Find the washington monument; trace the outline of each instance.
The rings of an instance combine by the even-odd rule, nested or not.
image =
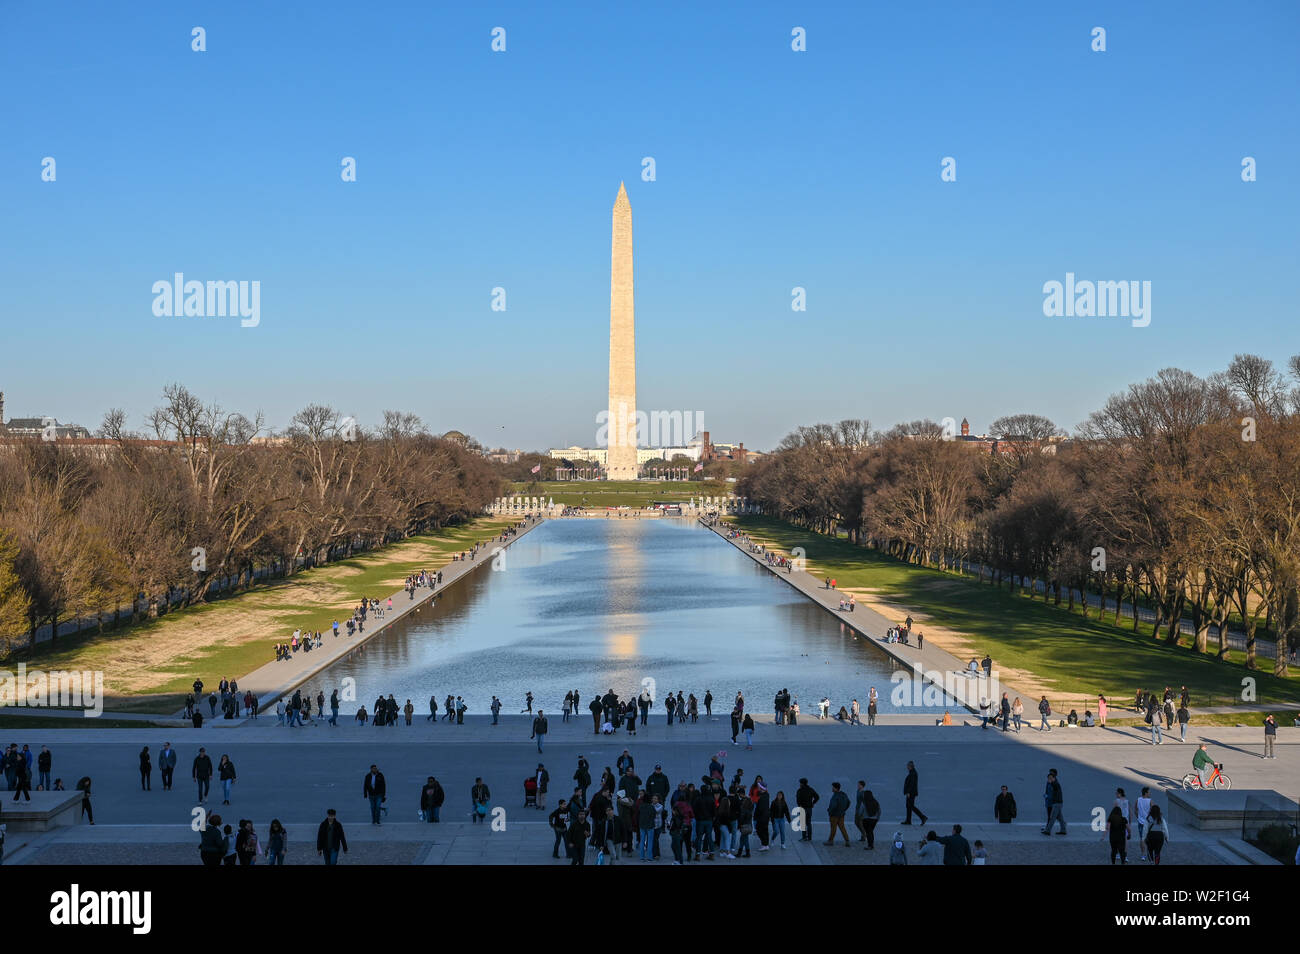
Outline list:
[[[608,437],[606,471],[609,479],[636,479],[638,475],[636,439],[635,351],[633,260],[632,222],[630,205],[624,185],[620,183],[612,215],[612,245]]]

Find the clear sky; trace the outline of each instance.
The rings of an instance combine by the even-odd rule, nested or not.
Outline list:
[[[1281,360],[1300,349],[1297,315],[1300,3],[658,3],[522,4],[175,2],[29,4],[3,0],[0,12],[0,376],[8,417],[47,414],[95,428],[107,407],[122,406],[136,428],[169,381],[282,427],[298,407],[326,401],[370,426],[386,407],[416,412],[435,430],[461,429],[492,445],[529,448],[592,442],[607,390],[610,211],[621,179],[634,208],[639,406],[701,413],[714,438],[766,449],[797,424],[855,416],[882,426],[913,418],[968,417],[977,432],[1002,413],[1037,411],[1071,428],[1113,392],[1170,364],[1209,374],[1245,350]],[[260,325],[244,329],[237,319],[155,317],[152,284],[180,272],[188,279],[260,281]],[[1042,285],[1070,272],[1082,279],[1151,281],[1151,320],[1044,317]],[[1242,157],[1256,158],[1258,182],[1241,181]],[[342,157],[356,158],[357,182],[341,181]],[[956,158],[957,181],[940,181],[942,158]],[[207,52],[191,51],[193,26],[205,27]],[[791,311],[793,287],[806,288],[807,312]],[[806,29],[807,52],[791,51],[792,28]],[[1093,27],[1106,28],[1106,52],[1091,50]],[[41,181],[44,156],[56,159],[56,181]],[[496,26],[506,29],[506,52],[491,51]],[[490,309],[496,286],[506,289],[506,311]],[[656,181],[642,181],[645,156],[654,157]]]

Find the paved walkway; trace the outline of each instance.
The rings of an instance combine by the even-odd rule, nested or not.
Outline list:
[[[536,517],[530,520],[513,535],[503,540],[500,535],[488,542],[476,558],[452,561],[441,567],[412,567],[412,574],[424,569],[443,573],[443,584],[432,588],[417,588],[413,597],[403,589],[379,600],[384,613],[382,619],[373,612],[368,614],[365,631],[352,636],[347,635],[344,619],[340,621],[340,636],[324,633],[322,647],[309,652],[297,651],[288,660],[271,661],[254,671],[237,678],[241,693],[251,690],[258,698],[261,710],[273,713],[276,702],[315,675],[354,652],[363,644],[381,635],[399,621],[436,603],[436,598],[462,578],[492,562],[496,548],[506,549],[544,521]],[[217,687],[215,678],[212,685],[205,685],[205,696]],[[204,716],[209,718],[209,707],[204,705]],[[392,600],[392,609],[387,608],[388,598]]]
[[[848,726],[829,721],[777,727],[760,718],[753,751],[730,744],[726,718],[670,727],[660,717],[630,736],[596,736],[588,719],[554,720],[542,754],[537,753],[526,716],[511,715],[493,727],[490,716],[470,716],[462,726],[424,722],[381,728],[310,726],[289,730],[262,719],[235,732],[205,729],[25,730],[11,741],[51,747],[55,777],[94,779],[95,827],[82,824],[47,834],[9,833],[6,863],[197,863],[197,837],[189,827],[198,801],[189,770],[199,744],[214,758],[228,753],[238,771],[228,807],[215,784],[206,807],[228,819],[250,818],[263,835],[271,818],[280,818],[290,830],[291,848],[311,847],[290,862],[314,861],[314,831],[326,808],[335,807],[356,849],[349,863],[552,863],[544,813],[523,806],[522,779],[544,761],[551,773],[550,803],[569,792],[577,756],[586,756],[596,777],[628,749],[643,780],[659,762],[673,783],[701,778],[712,755],[724,750],[727,778],[741,768],[791,797],[801,777],[809,778],[823,799],[813,814],[814,843],[754,856],[750,863],[885,863],[884,854],[823,847],[831,780],[853,789],[862,778],[883,804],[878,842],[902,829],[914,856],[915,842],[930,828],[945,834],[955,821],[989,845],[993,863],[1106,864],[1109,858],[1092,821],[1123,785],[1132,799],[1147,784],[1160,805],[1190,767],[1195,740],[1205,740],[1239,789],[1273,789],[1293,796],[1300,788],[1300,729],[1280,728],[1277,761],[1260,759],[1261,730],[1209,727],[1186,742],[1152,747],[1136,729],[1004,733],[971,726],[896,725]],[[1201,832],[1174,826],[1168,863],[1244,863],[1223,840],[1243,849],[1236,832]],[[152,791],[142,791],[136,765],[142,744],[154,753],[169,740],[179,752],[175,788],[165,793],[155,769]],[[1066,836],[1041,837],[1043,779],[1049,767],[1059,769],[1065,791]],[[371,762],[387,775],[389,812],[382,827],[371,827],[361,781]],[[505,830],[468,824],[469,789],[477,775],[489,784]],[[416,821],[419,788],[429,774],[437,776],[448,793],[441,826]],[[929,816],[925,825],[903,826],[902,784],[909,759],[920,771],[920,806]],[[996,825],[992,817],[993,798],[1004,783],[1016,794],[1020,810],[1016,825]]]
[[[771,566],[766,561],[767,550],[752,553],[748,537],[728,537],[729,524],[708,525],[715,533],[753,561],[830,613],[842,624],[906,667],[919,667],[926,675],[925,681],[938,685],[940,678],[957,691],[958,701],[977,714],[980,701],[986,696],[995,708],[1003,691],[1013,700],[1018,694],[1025,706],[1024,720],[1038,722],[1037,696],[999,679],[994,659],[994,676],[999,685],[990,692],[989,683],[981,674],[977,680],[966,675],[969,659],[962,660],[931,642],[918,649],[916,645],[885,642],[885,633],[890,627],[902,625],[903,619],[892,620],[864,605],[857,605],[852,612],[839,610],[839,602],[843,595],[839,590],[826,588],[825,580],[801,570]]]

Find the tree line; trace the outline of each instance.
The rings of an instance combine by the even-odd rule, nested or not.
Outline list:
[[[95,441],[4,440],[0,445],[0,653],[34,641],[38,627],[72,618],[97,617],[99,628],[118,623],[118,605],[130,605],[129,620],[206,599],[214,588],[245,589],[266,573],[280,576],[473,516],[503,492],[502,481],[471,440],[433,437],[414,414],[386,411],[378,428],[368,432],[329,406],[313,404],[296,413],[283,433],[269,434],[261,414],[251,418],[202,400],[178,383],[166,388],[143,433],[128,431],[123,411],[109,411]]]
[[[1151,636],[1176,644],[1184,617],[1192,620],[1194,649],[1206,652],[1211,628],[1219,634],[1219,657],[1228,652],[1224,628],[1232,618],[1246,633],[1246,666],[1257,668],[1257,640],[1264,635],[1279,640],[1273,671],[1285,675],[1288,652],[1300,639],[1300,355],[1280,371],[1268,359],[1238,354],[1226,370],[1204,377],[1170,368],[1111,397],[1068,438],[1051,420],[1036,414],[1016,414],[993,421],[990,435],[998,439],[998,454],[925,419],[878,432],[865,419],[800,427],[743,475],[737,489],[772,514],[819,533],[847,532],[850,539],[907,561],[960,572],[1074,607],[1077,593],[1087,616],[1090,593],[1118,625],[1126,601],[1133,606],[1132,627],[1139,629],[1139,602],[1155,612]]]

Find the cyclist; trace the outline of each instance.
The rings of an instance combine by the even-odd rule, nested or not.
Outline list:
[[[1201,743],[1193,757],[1193,768],[1198,774],[1202,787],[1207,788],[1215,767],[1215,763],[1209,755],[1205,744]]]

